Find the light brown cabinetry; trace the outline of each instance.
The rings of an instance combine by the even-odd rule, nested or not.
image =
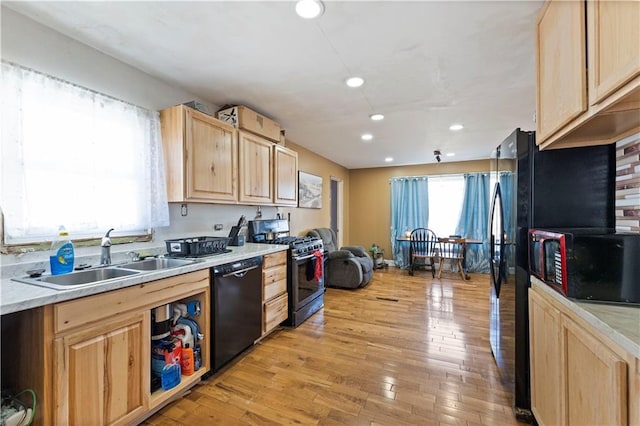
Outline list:
[[[84,425],[127,424],[144,413],[148,406],[148,393],[144,389],[144,385],[149,383],[149,370],[144,368],[145,360],[149,355],[149,316],[144,313],[136,313],[120,317],[115,317],[104,322],[55,339],[55,400],[57,424]]]
[[[273,204],[273,162],[272,151],[273,143],[265,139],[245,131],[238,131],[239,139],[240,184],[239,202],[243,203],[264,204]]]
[[[531,402],[533,414],[541,425],[560,425],[564,416],[562,412],[562,394],[561,365],[559,361],[562,357],[561,350],[561,335],[560,312],[536,293],[530,291],[529,296],[531,371]]]
[[[640,424],[640,387],[639,376],[640,360],[616,344],[569,308],[534,285],[529,292],[531,379],[532,410],[539,425],[573,425],[598,424],[617,425]]]
[[[566,357],[564,364],[566,370],[564,374],[566,385],[566,424],[571,425],[627,425],[627,364],[604,344],[576,323],[567,317],[563,317],[562,323],[563,339]]]
[[[274,169],[274,180],[275,184],[274,193],[274,202],[276,205],[297,206],[298,194],[298,153],[280,145],[273,145]]]
[[[238,198],[238,166],[237,133],[233,126],[183,105],[179,105],[161,111],[162,135],[168,198],[169,202],[205,202],[236,203]]]
[[[262,330],[263,336],[272,330],[289,317],[288,316],[287,270],[287,251],[282,251],[264,256],[263,261],[263,313]]]
[[[607,144],[640,130],[640,2],[594,0],[569,2],[558,0],[547,0],[540,13],[537,29],[537,141],[541,148],[556,148]]]
[[[38,394],[37,425],[91,425],[134,424],[197,382],[210,368],[210,357],[207,340],[210,336],[209,307],[210,293],[209,273],[207,269],[130,287],[45,306],[3,317],[3,346],[7,341],[5,337],[5,326],[15,328],[16,332],[25,335],[14,342],[17,354],[30,354],[14,361],[2,359],[3,381],[18,389],[33,388]],[[194,318],[205,337],[201,342],[202,367],[192,375],[182,376],[180,384],[167,391],[150,392],[151,348],[151,309],[168,303],[199,300],[202,314]]]

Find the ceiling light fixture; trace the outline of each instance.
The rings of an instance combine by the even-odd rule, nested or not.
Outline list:
[[[442,155],[440,151],[438,150],[434,150],[434,155],[437,162],[440,163],[441,161],[441,155]]]
[[[393,161],[393,157],[387,157],[383,160],[386,162],[391,162]]]
[[[373,121],[379,121],[384,119],[384,115],[379,113],[375,113],[370,115],[370,119]]]
[[[452,131],[458,131],[463,129],[465,127],[461,124],[454,124],[449,127],[449,129]]]
[[[358,87],[362,86],[364,83],[364,79],[360,77],[352,77],[346,80],[346,82],[347,86],[355,88]]]
[[[296,4],[295,9],[297,14],[301,17],[305,19],[312,19],[317,17],[323,14],[324,10],[324,6],[322,2],[318,0],[299,0]]]
[[[449,152],[447,153],[446,154],[447,157],[452,157],[456,155],[456,154],[452,152]]]
[[[373,135],[368,133],[361,135],[361,139],[364,141],[371,141],[373,139]]]

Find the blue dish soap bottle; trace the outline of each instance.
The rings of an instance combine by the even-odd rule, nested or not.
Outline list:
[[[74,247],[64,226],[60,226],[57,239],[53,241],[51,248],[50,260],[51,274],[55,275],[68,273],[73,271],[74,265]]]

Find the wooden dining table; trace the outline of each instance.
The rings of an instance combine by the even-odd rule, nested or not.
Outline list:
[[[466,264],[466,246],[470,244],[481,244],[484,242],[481,240],[459,237],[449,237],[438,237],[438,241],[442,243],[450,242],[454,242],[456,240],[463,239],[464,241],[462,245],[463,257],[462,262],[465,279],[469,280],[470,277],[467,271]],[[396,241],[402,243],[406,243],[410,242],[410,237],[404,236],[396,237]]]

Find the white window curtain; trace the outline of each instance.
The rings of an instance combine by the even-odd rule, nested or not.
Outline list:
[[[66,227],[72,239],[102,236],[109,228],[115,228],[114,235],[147,233],[153,227],[169,225],[169,218],[162,153],[159,114],[36,71],[2,61],[2,82],[1,205],[4,218],[4,241],[7,245],[51,240],[61,224]]]

